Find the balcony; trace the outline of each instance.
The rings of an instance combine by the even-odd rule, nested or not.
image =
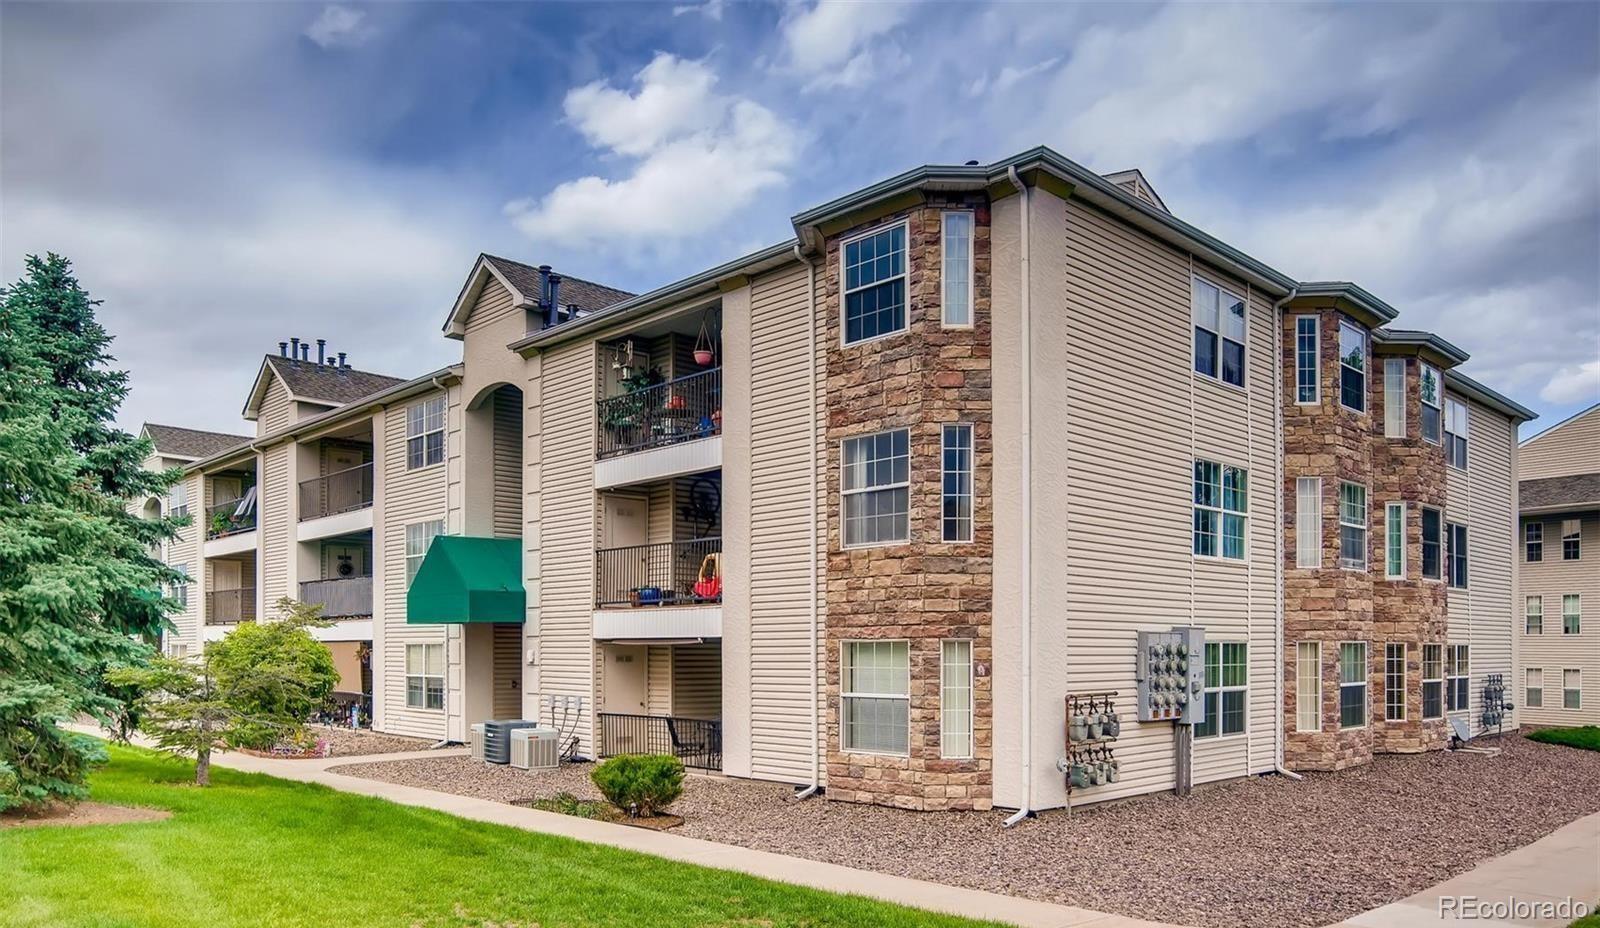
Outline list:
[[[323,605],[323,617],[332,619],[363,618],[372,616],[373,592],[373,578],[368,575],[355,577],[326,579],[301,582],[299,586],[299,598],[302,603]]]
[[[597,401],[596,481],[600,488],[711,469],[720,466],[720,438],[722,422],[721,368],[714,368]]]
[[[722,770],[722,727],[720,721],[666,716],[633,715],[602,712],[597,714],[600,722],[599,756],[603,758],[631,754],[667,754],[677,757],[685,767],[715,772]]]
[[[257,597],[255,588],[248,587],[231,590],[215,590],[206,593],[205,624],[209,626],[226,626],[256,621],[256,603]]]
[[[721,602],[720,537],[596,550],[596,607],[601,609],[715,604]]]
[[[253,490],[245,496],[216,504],[206,509],[206,539],[211,540],[254,530],[257,525],[257,515]]]
[[[299,484],[299,523],[296,530],[297,541],[309,541],[372,529],[372,507],[374,498],[373,465],[369,462],[304,481]]]

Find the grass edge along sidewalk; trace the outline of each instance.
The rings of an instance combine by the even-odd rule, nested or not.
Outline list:
[[[0,923],[12,926],[126,925],[133,926],[385,926],[590,925],[950,926],[995,925],[673,861],[640,853],[487,823],[259,774],[219,769],[212,788],[192,787],[192,766],[143,749],[112,746],[112,763],[91,779],[92,797],[101,802],[172,809],[171,820],[133,825],[7,829],[0,837],[8,877],[0,891]]]

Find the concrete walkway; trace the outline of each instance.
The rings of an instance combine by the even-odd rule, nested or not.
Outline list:
[[[1337,928],[1414,928],[1419,925],[1528,926],[1563,928],[1576,918],[1577,911],[1543,917],[1536,911],[1515,912],[1509,903],[1532,904],[1570,902],[1582,903],[1591,912],[1600,898],[1600,812],[1571,823],[1533,843],[1481,863],[1472,870],[1398,902],[1374,909],[1341,923]],[[1475,897],[1477,905],[1505,907],[1478,918],[1461,909],[1465,897]]]

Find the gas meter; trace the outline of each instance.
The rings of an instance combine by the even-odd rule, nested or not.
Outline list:
[[[1170,721],[1182,724],[1196,724],[1204,721],[1204,629],[1197,627],[1175,627],[1168,631],[1142,631],[1138,633],[1137,682],[1137,716],[1140,721]]]

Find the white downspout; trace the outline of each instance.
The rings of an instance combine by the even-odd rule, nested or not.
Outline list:
[[[1023,410],[1021,432],[1022,479],[1021,484],[1021,594],[1022,725],[1021,738],[1023,791],[1019,809],[1002,824],[1008,828],[1031,816],[1032,701],[1032,550],[1031,359],[1032,354],[1030,293],[1031,287],[1030,196],[1012,165],[1007,170],[1007,176],[1021,198],[1020,239],[1020,331],[1022,346],[1020,378]]]
[[[1280,516],[1275,529],[1278,564],[1275,588],[1275,647],[1277,655],[1277,677],[1280,689],[1275,704],[1275,772],[1295,780],[1302,780],[1301,775],[1287,769],[1284,765],[1284,743],[1285,739],[1284,694],[1281,690],[1286,658],[1284,635],[1284,533],[1283,520]],[[1281,348],[1276,353],[1279,359],[1279,368],[1274,382],[1276,454],[1281,467],[1284,459],[1282,386],[1283,376]],[[1274,324],[1279,332],[1283,331],[1281,318],[1284,305],[1295,297],[1299,291],[1297,287],[1273,304]]]
[[[808,418],[810,432],[808,590],[810,649],[810,700],[812,728],[811,749],[811,783],[796,794],[796,798],[804,799],[821,792],[820,746],[820,691],[818,641],[819,624],[818,595],[819,591],[818,552],[818,503],[817,406],[819,399],[817,389],[816,264],[804,254],[798,242],[794,247],[795,258],[806,262],[808,277],[808,398]]]

